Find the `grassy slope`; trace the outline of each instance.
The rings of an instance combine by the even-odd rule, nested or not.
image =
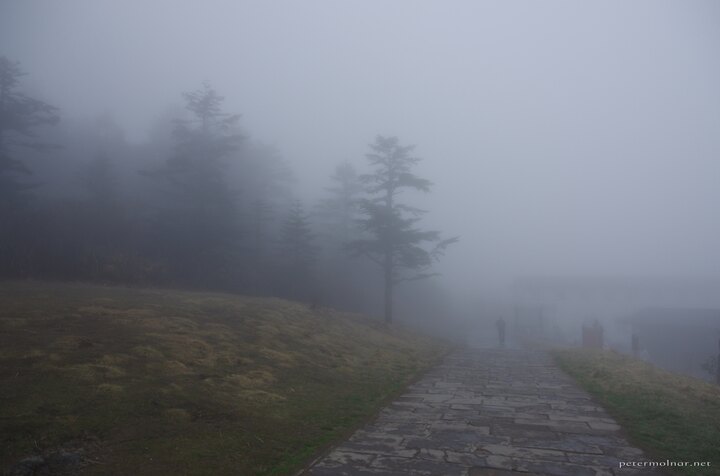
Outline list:
[[[664,371],[644,362],[617,353],[577,350],[559,350],[552,352],[558,364],[599,400],[624,428],[632,441],[647,451],[651,459],[658,461],[710,461],[710,468],[679,469],[678,474],[720,474],[720,388],[702,381]]]
[[[60,445],[83,447],[94,464],[86,465],[82,474],[209,474],[289,474],[325,445],[372,414],[386,397],[402,388],[407,381],[434,362],[444,351],[443,346],[417,335],[391,329],[361,317],[330,311],[310,311],[306,306],[282,300],[250,298],[218,294],[117,288],[64,284],[0,283],[0,468],[6,468],[20,458]]]

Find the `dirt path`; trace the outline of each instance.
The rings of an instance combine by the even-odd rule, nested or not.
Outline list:
[[[618,424],[568,377],[558,369],[547,355],[539,351],[475,349],[456,352],[379,413],[379,417],[315,463],[305,474],[315,476],[394,475],[470,476],[518,474],[538,474],[575,476],[656,474],[650,471],[619,467],[620,462],[641,461],[645,459],[641,451],[630,446],[620,433]]]

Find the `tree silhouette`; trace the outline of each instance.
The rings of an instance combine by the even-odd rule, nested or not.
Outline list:
[[[326,221],[332,238],[343,245],[347,244],[354,233],[358,216],[360,198],[363,191],[363,187],[358,174],[350,163],[346,162],[337,166],[331,178],[333,184],[326,189],[331,195],[319,202],[319,215]]]
[[[21,180],[21,175],[29,175],[30,171],[21,159],[17,157],[20,149],[41,150],[49,146],[37,140],[35,130],[40,126],[58,123],[59,117],[57,108],[37,99],[28,96],[19,91],[20,78],[25,75],[21,70],[18,62],[14,62],[3,56],[0,59],[0,204],[3,208],[16,206],[23,192],[34,186]]]
[[[45,125],[55,124],[59,120],[57,108],[37,99],[28,96],[19,91],[20,79],[24,74],[21,70],[18,62],[14,62],[0,55],[0,273],[18,276],[29,276],[36,267],[39,248],[48,242],[43,223],[35,209],[30,213],[26,206],[29,198],[27,191],[37,185],[26,181],[31,172],[25,163],[23,154],[33,151],[38,151],[51,147],[37,139],[37,129]]]
[[[415,175],[411,170],[421,160],[411,155],[415,146],[401,146],[397,138],[378,136],[374,143],[370,144],[371,152],[366,155],[373,172],[360,176],[370,197],[360,201],[360,209],[363,217],[360,221],[362,229],[370,236],[350,242],[349,247],[353,253],[367,257],[382,267],[384,284],[384,309],[385,321],[391,323],[393,316],[393,292],[396,285],[402,282],[427,278],[436,274],[429,271],[434,261],[439,258],[450,244],[456,242],[458,238],[442,239],[438,231],[426,231],[415,228],[424,211],[398,201],[398,196],[403,190],[410,189],[426,192],[430,190],[431,182]],[[431,245],[430,249],[425,249],[422,245]]]
[[[174,152],[159,169],[147,174],[158,180],[166,192],[166,199],[158,218],[160,228],[159,241],[156,245],[176,269],[177,274],[183,276],[183,280],[206,283],[210,280],[224,288],[233,280],[230,276],[240,268],[236,263],[239,232],[239,220],[237,210],[237,191],[233,189],[226,179],[228,162],[243,141],[243,137],[237,130],[237,123],[240,116],[224,113],[222,109],[223,99],[207,82],[200,89],[184,94],[187,109],[192,113],[190,119],[176,120],[173,135],[175,142]]]
[[[285,291],[292,298],[310,297],[306,295],[312,291],[313,270],[317,259],[317,248],[314,242],[315,238],[310,226],[309,220],[300,201],[295,201],[291,207],[287,217],[282,226],[279,239],[282,276],[281,280]]]

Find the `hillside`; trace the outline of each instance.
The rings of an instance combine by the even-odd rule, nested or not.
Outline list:
[[[26,468],[49,463],[86,475],[230,474],[289,475],[320,449],[372,414],[386,398],[439,358],[445,349],[441,343],[358,316],[324,309],[314,311],[301,304],[275,299],[252,298],[221,294],[105,287],[76,284],[20,283],[0,283],[0,468],[19,470],[18,462],[24,459]]]

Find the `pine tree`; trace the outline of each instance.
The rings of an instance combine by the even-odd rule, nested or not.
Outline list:
[[[312,291],[313,273],[317,258],[317,248],[314,242],[315,237],[310,225],[309,218],[305,213],[301,201],[295,201],[291,207],[282,227],[279,241],[282,276],[280,280],[285,291],[290,297],[295,298],[309,297],[308,294]]]
[[[436,274],[429,271],[434,261],[439,258],[450,244],[456,242],[458,238],[442,239],[438,231],[426,231],[415,228],[425,211],[399,202],[398,195],[407,189],[429,192],[432,182],[414,175],[412,169],[421,160],[411,155],[415,146],[401,146],[397,138],[378,136],[370,146],[371,152],[366,155],[373,172],[360,176],[370,197],[360,201],[360,209],[363,217],[360,221],[362,229],[370,236],[350,242],[350,248],[355,254],[367,257],[382,267],[384,284],[384,313],[386,322],[391,323],[393,316],[393,294],[395,286],[402,282],[427,278]],[[431,249],[425,249],[422,245],[431,245]]]
[[[26,206],[30,196],[28,191],[37,186],[26,179],[32,174],[24,160],[23,154],[48,148],[48,144],[42,143],[36,135],[40,127],[57,123],[59,119],[57,108],[37,99],[28,96],[18,90],[23,73],[18,63],[0,56],[0,275],[30,276],[37,265],[38,249],[41,243],[46,243],[48,236],[37,214],[29,211]]]
[[[44,144],[37,140],[36,129],[41,126],[55,124],[59,119],[57,108],[37,99],[29,97],[18,90],[21,77],[25,75],[21,70],[18,62],[14,62],[5,57],[0,57],[0,208],[5,209],[17,206],[24,192],[34,186],[24,181],[19,177],[32,173],[18,156],[22,149],[40,150],[46,148],[48,144]]]
[[[319,203],[319,213],[325,220],[330,230],[331,237],[342,245],[346,245],[352,237],[358,216],[360,198],[363,188],[360,178],[352,164],[346,162],[337,166],[331,178],[332,186],[326,189],[331,195]]]
[[[236,262],[239,237],[239,220],[237,206],[238,194],[225,179],[228,163],[243,141],[243,137],[237,130],[238,115],[226,114],[222,109],[223,97],[205,82],[201,89],[184,94],[187,109],[192,113],[189,119],[176,121],[174,130],[175,150],[162,167],[147,174],[159,181],[167,192],[167,200],[158,217],[161,229],[158,235],[163,242],[156,244],[174,269],[180,280],[229,288],[240,265]]]

